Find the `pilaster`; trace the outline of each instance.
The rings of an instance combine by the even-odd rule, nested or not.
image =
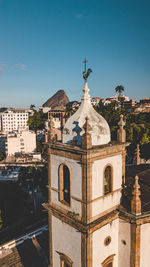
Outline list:
[[[85,233],[82,233],[82,267],[92,267],[92,256],[93,252],[92,247],[92,233],[89,231]]]
[[[52,215],[50,211],[49,212],[48,214],[49,218],[49,267],[53,267],[53,252],[52,237]]]
[[[92,216],[92,161],[89,159],[88,159],[87,155],[82,155],[81,161],[82,167],[82,221],[85,223],[89,223]]]
[[[140,224],[137,224],[136,219],[135,222],[131,224],[131,267],[140,267],[140,238],[141,228]],[[133,186],[132,196],[131,205],[131,212],[136,216],[140,215],[141,214],[141,210],[140,187],[138,181],[138,176],[135,176],[135,182]]]
[[[141,226],[136,224],[137,223],[133,223],[132,225],[131,223],[131,254],[130,263],[130,267],[140,267],[140,240],[141,230]]]

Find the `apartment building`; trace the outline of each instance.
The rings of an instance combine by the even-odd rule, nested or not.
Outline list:
[[[37,151],[36,150],[36,136],[35,132],[26,130],[15,133],[13,133],[7,134],[6,138],[5,149],[6,155],[11,156],[11,155],[15,155],[15,153],[21,153],[25,154],[33,152]]]
[[[0,130],[4,132],[18,131],[20,128],[20,130],[24,130],[28,129],[28,124],[27,124],[29,117],[29,115],[32,115],[33,110],[22,108],[8,108],[8,109],[0,114]]]

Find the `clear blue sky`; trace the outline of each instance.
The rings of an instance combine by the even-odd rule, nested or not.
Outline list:
[[[88,67],[92,68],[93,72],[89,78],[88,83],[91,96],[108,97],[114,95],[114,88],[121,83],[125,88],[125,94],[137,100],[146,97],[150,97],[150,0],[32,0],[0,0],[0,100],[0,106],[27,107],[31,104],[38,106],[42,104],[59,89],[64,89],[71,100],[80,100],[82,93],[82,88],[84,83],[82,77],[83,66],[82,62],[85,56],[88,58]]]

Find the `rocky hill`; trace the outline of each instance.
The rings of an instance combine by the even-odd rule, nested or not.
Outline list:
[[[50,98],[43,104],[43,107],[51,107],[52,109],[56,107],[57,106],[61,106],[66,105],[69,101],[69,99],[66,94],[64,90],[60,90],[58,91]]]

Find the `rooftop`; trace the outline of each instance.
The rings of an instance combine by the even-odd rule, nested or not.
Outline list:
[[[141,199],[142,213],[149,212],[150,212],[150,178],[149,180],[150,174],[150,164],[141,164],[139,165],[135,165],[127,166],[126,169],[126,176],[125,187],[123,191],[123,193],[122,204],[125,209],[130,212],[131,210],[131,203],[132,193],[134,181],[134,177],[137,175],[138,175],[141,194]]]
[[[6,244],[2,247],[0,247],[0,267],[48,267],[48,252],[49,248],[48,237],[48,232],[46,229],[45,231],[41,231],[38,235],[32,236],[27,236],[21,239],[20,240],[18,245],[13,245],[16,243],[12,241]]]

